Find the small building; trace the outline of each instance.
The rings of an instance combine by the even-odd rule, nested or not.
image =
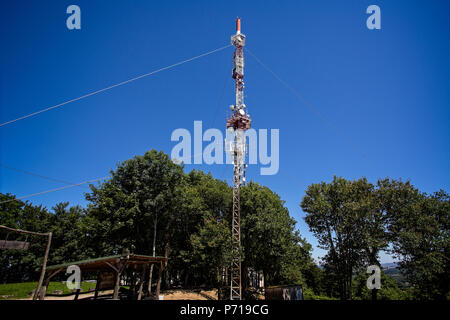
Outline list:
[[[286,285],[284,286],[275,286],[267,287],[265,290],[265,300],[304,300],[303,297],[303,290],[301,285]]]

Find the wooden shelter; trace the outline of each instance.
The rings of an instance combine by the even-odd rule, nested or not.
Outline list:
[[[98,272],[98,277],[95,292],[95,300],[100,290],[113,289],[113,299],[118,299],[119,295],[120,279],[127,267],[131,267],[137,271],[141,271],[141,274],[137,299],[140,300],[142,296],[142,290],[145,277],[145,273],[149,265],[157,265],[159,269],[158,285],[159,284],[163,269],[168,261],[167,257],[157,257],[132,254],[126,254],[122,255],[117,255],[66,263],[58,265],[48,266],[46,269],[45,282],[39,294],[39,299],[44,300],[45,296],[50,280],[55,276],[62,271],[66,271],[69,266],[75,265],[79,267],[82,272]],[[75,296],[75,300],[78,299],[79,289],[78,289]],[[157,294],[159,294],[159,287],[157,287]]]

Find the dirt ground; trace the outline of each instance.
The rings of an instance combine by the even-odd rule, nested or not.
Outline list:
[[[163,300],[217,300],[217,289],[207,291],[203,290],[199,291],[183,290],[171,290],[165,291],[159,294],[163,296]],[[60,296],[62,297],[54,296],[46,296],[44,300],[73,300],[75,296]],[[79,299],[82,299],[95,296],[93,292],[92,293],[80,294]],[[99,295],[112,295],[113,291],[109,290],[110,291],[104,291]],[[31,297],[26,299],[20,299],[23,300],[31,300]]]
[[[163,294],[163,299],[166,300],[216,300],[218,299],[218,295],[217,288],[216,289],[207,291],[203,290],[199,291],[201,292],[186,290],[169,290],[161,293],[162,296]]]

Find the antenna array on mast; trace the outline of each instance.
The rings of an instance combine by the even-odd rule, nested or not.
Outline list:
[[[234,137],[230,144],[229,152],[233,158],[233,195],[232,218],[232,245],[233,255],[230,273],[230,300],[240,300],[242,296],[241,269],[241,261],[240,218],[240,186],[245,182],[245,170],[246,166],[245,161],[246,152],[245,131],[251,127],[251,120],[249,115],[246,111],[246,107],[244,103],[244,61],[243,48],[245,44],[245,35],[241,33],[241,22],[239,17],[236,21],[236,34],[231,37],[231,44],[235,46],[235,50],[233,58],[234,66],[231,78],[235,79],[235,94],[236,98],[235,105],[231,105],[232,115],[227,120],[226,125],[228,130],[230,130],[234,133]]]

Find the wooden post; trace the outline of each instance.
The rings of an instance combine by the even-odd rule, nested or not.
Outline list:
[[[139,287],[138,293],[137,300],[141,300],[142,298],[142,292],[145,278],[145,274],[147,269],[147,264],[143,265]]]
[[[152,281],[152,276],[154,265],[155,264],[151,264],[149,274],[148,288],[147,290],[149,295],[151,295],[151,293],[152,287],[151,289]]]
[[[77,289],[76,292],[74,299],[74,300],[78,300],[79,294],[81,289]]]
[[[36,300],[39,295],[40,297],[40,292],[44,278],[46,271],[46,266],[49,253],[52,236],[52,232],[51,232],[49,233],[48,234],[48,239],[45,254],[42,267],[41,273],[37,288],[33,297],[33,300]],[[44,295],[45,297],[45,292]]]
[[[118,298],[120,283],[120,278],[122,273],[125,269],[126,268],[129,257],[130,256],[123,257],[124,259],[124,261],[119,262],[117,267],[116,270],[116,282],[115,282],[113,298],[115,300],[119,299]]]
[[[158,274],[157,285],[155,295],[156,295],[156,299],[159,300],[160,289],[161,285],[162,276],[163,268],[163,263],[161,262],[158,269]]]
[[[96,287],[95,288],[94,299],[95,301],[98,297],[99,287],[100,276],[100,272],[98,272],[97,277]]]
[[[156,239],[157,225],[158,217],[157,212],[154,221],[153,241],[153,255],[151,256],[155,257],[156,255]],[[152,277],[154,265],[153,262],[150,267],[149,277],[148,286],[148,294],[151,295]]]
[[[113,299],[116,300],[118,299],[119,288],[120,284],[120,276],[121,274],[120,269],[116,271],[116,279],[114,288]]]
[[[39,299],[39,300],[43,300],[45,299],[46,291],[48,287],[50,279],[49,277],[45,282],[43,287],[40,290],[38,295]]]

